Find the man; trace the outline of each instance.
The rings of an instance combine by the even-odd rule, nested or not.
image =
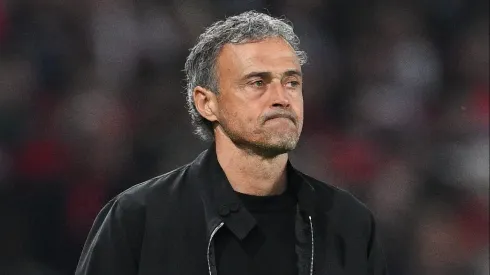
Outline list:
[[[346,192],[311,178],[294,169],[288,160],[288,152],[295,149],[303,126],[302,67],[307,56],[299,49],[299,40],[290,26],[281,20],[257,12],[247,12],[215,23],[202,34],[190,54],[185,65],[188,83],[188,106],[198,134],[205,138],[214,139],[212,146],[191,163],[176,170],[135,186],[117,196],[106,205],[96,219],[82,253],[76,274],[96,275],[213,274],[225,275],[256,274],[304,275],[317,274],[342,274],[371,275],[386,274],[384,259],[376,237],[376,229],[373,217],[368,209]]]

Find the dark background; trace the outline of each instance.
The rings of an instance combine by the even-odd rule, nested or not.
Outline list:
[[[77,1],[73,0],[0,0],[0,274],[45,275],[73,274],[82,246],[96,214],[112,196],[133,185],[189,162],[207,145],[194,136],[185,107],[183,66],[186,55],[205,26],[218,19],[250,9],[268,12],[276,16],[284,15],[292,21],[310,58],[305,68],[305,127],[299,148],[292,154],[292,162],[306,173],[352,192],[370,207],[376,215],[391,274],[398,275],[488,274],[489,102],[489,56],[488,1],[464,0],[346,0],[256,1],[232,0],[140,1],[118,0]]]

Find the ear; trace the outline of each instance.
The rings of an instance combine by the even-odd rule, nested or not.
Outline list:
[[[200,86],[197,86],[193,91],[193,95],[194,103],[198,112],[199,112],[201,116],[212,122],[217,121],[217,115],[216,117],[217,109],[217,100],[216,95],[211,91]]]

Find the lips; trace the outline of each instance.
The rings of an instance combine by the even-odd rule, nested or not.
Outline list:
[[[267,115],[265,116],[265,120],[263,121],[266,121],[278,118],[285,118],[291,120],[295,125],[296,123],[296,118],[293,114],[287,113],[275,113],[277,114],[273,114]]]

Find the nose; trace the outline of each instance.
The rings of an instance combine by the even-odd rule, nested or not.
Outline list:
[[[272,107],[280,107],[285,108],[290,106],[290,103],[289,96],[286,89],[285,88],[281,83],[273,82],[270,86],[270,92],[272,103]]]

